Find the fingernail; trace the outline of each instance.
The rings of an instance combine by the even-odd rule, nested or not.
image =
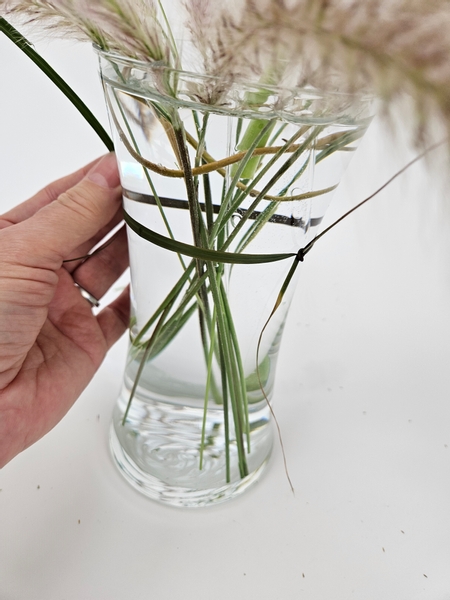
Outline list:
[[[102,187],[111,189],[120,185],[120,180],[115,153],[110,153],[105,156],[90,170],[86,176],[87,179],[96,184]]]

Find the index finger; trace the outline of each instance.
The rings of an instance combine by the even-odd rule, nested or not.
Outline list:
[[[13,262],[46,269],[56,269],[60,267],[63,260],[70,256],[74,250],[93,237],[113,219],[119,209],[122,197],[119,174],[115,155],[111,152],[95,164],[81,181],[58,196],[57,200],[45,206],[27,220],[6,229],[5,234],[11,233],[11,249],[8,256]]]
[[[80,182],[89,171],[102,158],[100,157],[91,162],[80,169],[51,183],[29,199],[21,203],[4,214],[0,216],[0,229],[9,225],[13,225],[24,221],[32,216],[43,207],[57,199],[60,195]]]

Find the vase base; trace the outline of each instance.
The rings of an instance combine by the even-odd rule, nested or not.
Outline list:
[[[164,504],[180,507],[187,507],[191,508],[202,507],[227,501],[241,494],[260,478],[268,462],[269,457],[254,471],[244,478],[221,486],[208,489],[193,489],[171,485],[143,471],[130,457],[122,446],[112,424],[110,435],[110,445],[114,461],[123,477],[138,491],[149,498]]]

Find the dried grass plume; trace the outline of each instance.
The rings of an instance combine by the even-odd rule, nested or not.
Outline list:
[[[228,83],[242,77],[294,85],[308,85],[344,92],[364,91],[375,94],[388,103],[399,94],[408,93],[414,100],[419,128],[423,127],[431,113],[442,116],[450,131],[450,2],[446,0],[261,0],[180,0],[174,11],[174,0],[167,0],[167,20],[162,1],[154,0],[0,0],[0,14],[8,18],[15,15],[25,21],[62,34],[93,41],[102,48],[149,62],[160,61],[168,65],[183,68],[171,32],[172,27],[178,30],[180,19],[184,19],[184,34],[190,38],[196,61],[196,70],[208,75],[220,76],[226,89]],[[212,103],[220,102],[224,89],[211,88],[207,100]]]

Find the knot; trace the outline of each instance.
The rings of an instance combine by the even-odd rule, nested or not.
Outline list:
[[[304,257],[306,253],[304,248],[301,248],[297,253],[296,257],[296,261],[301,262],[305,261],[304,260]]]
[[[318,238],[319,237],[317,237],[312,240],[304,247],[299,250],[296,255],[295,260],[298,262],[303,262],[304,260],[305,255],[311,250],[315,242]]]

